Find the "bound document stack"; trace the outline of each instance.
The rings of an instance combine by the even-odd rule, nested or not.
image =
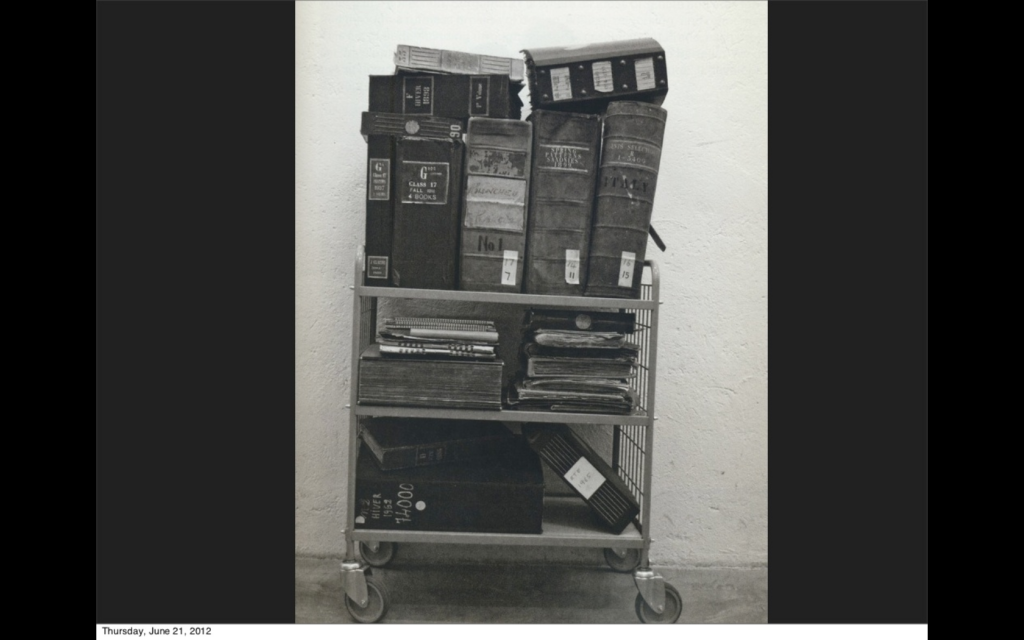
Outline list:
[[[633,413],[636,398],[627,381],[635,376],[640,346],[626,340],[626,334],[634,331],[635,319],[634,314],[606,312],[585,313],[535,310],[531,312],[525,340],[522,349],[524,369],[510,387],[509,403],[522,409],[563,412],[626,414]],[[620,331],[595,331],[596,327],[616,328]],[[566,329],[567,322],[574,322],[578,329]]]
[[[496,357],[495,348],[498,342],[498,334],[493,321],[430,318],[386,318],[377,336],[377,343],[369,345],[361,354],[358,399],[359,404],[488,409],[500,410],[501,406],[502,374],[503,361]]]

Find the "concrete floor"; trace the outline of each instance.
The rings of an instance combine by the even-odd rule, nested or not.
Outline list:
[[[587,623],[630,624],[639,622],[633,606],[638,593],[631,576],[609,570],[599,549],[551,549],[523,548],[513,561],[505,549],[406,544],[400,545],[393,561],[385,569],[373,569],[375,575],[383,580],[391,596],[390,610],[380,623]],[[654,568],[681,593],[684,608],[678,623],[767,623],[767,567],[735,568]],[[296,593],[295,614],[297,623],[353,623],[345,606],[339,566],[341,558],[296,557]]]

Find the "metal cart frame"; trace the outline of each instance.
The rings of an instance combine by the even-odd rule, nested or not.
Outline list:
[[[349,472],[345,530],[345,555],[341,567],[347,607],[357,622],[376,622],[385,615],[389,602],[388,591],[380,580],[372,577],[372,567],[383,567],[390,559],[396,542],[589,547],[603,547],[607,563],[618,572],[632,573],[638,590],[636,613],[643,622],[676,622],[683,606],[679,593],[649,566],[652,459],[654,439],[656,375],[659,299],[659,270],[656,261],[648,259],[643,265],[650,284],[642,284],[640,300],[448,290],[433,290],[363,286],[363,246],[358,247],[354,273],[351,397],[349,405]],[[422,299],[502,304],[520,307],[559,308],[582,310],[629,310],[636,314],[635,340],[640,344],[638,375],[629,382],[638,397],[638,410],[630,415],[611,415],[512,410],[468,410],[358,405],[359,355],[376,338],[377,302],[380,298]],[[620,534],[612,534],[598,528],[589,517],[587,506],[580,499],[545,496],[542,534],[510,534],[356,529],[355,469],[359,445],[359,416],[413,417],[518,422],[549,422],[613,425],[611,465],[640,502],[640,515]]]

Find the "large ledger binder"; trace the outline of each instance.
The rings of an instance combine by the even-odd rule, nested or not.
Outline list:
[[[356,507],[355,528],[363,529],[540,534],[542,530],[544,479],[538,455],[517,436],[511,445],[496,455],[455,462],[449,464],[383,472],[364,445],[359,452],[356,468]]]
[[[522,291],[528,205],[529,181],[532,151],[532,126],[530,122],[485,118],[470,118],[466,137],[465,174],[460,274],[460,290],[518,292]]]
[[[523,424],[522,429],[523,434],[529,444],[552,469],[561,475],[580,497],[585,500],[598,520],[611,532],[619,534],[640,514],[639,504],[627,486],[603,459],[565,424]]]
[[[445,73],[487,75],[501,74],[507,76],[510,81],[521,83],[524,79],[524,65],[522,60],[509,58],[405,45],[398,45],[394,55],[394,63],[399,69],[418,70]]]
[[[460,213],[463,146],[460,141],[409,137],[398,137],[396,144],[393,256],[391,273],[393,285],[397,287],[429,289],[456,289]]]
[[[612,101],[621,100],[644,101],[659,105],[663,102],[668,90],[665,50],[652,38],[638,39],[591,44],[582,46],[536,48],[524,50],[532,109],[553,109],[598,113]]]
[[[455,408],[501,410],[503,360],[461,359],[424,356],[411,356],[399,358],[383,358],[380,353],[380,344],[371,344],[362,352],[359,362],[359,383],[357,395],[359,404],[440,408]]]
[[[584,295],[590,296],[638,299],[660,163],[667,111],[657,106],[638,102],[627,101],[610,103],[604,117],[604,134],[590,251],[588,279]]]
[[[534,127],[534,140],[526,266],[524,270],[524,293],[546,295],[583,295],[587,266],[597,170],[601,139],[601,120],[597,115],[539,110],[529,115]]]
[[[518,97],[518,91],[521,86],[510,82],[508,76],[498,75],[463,75],[413,74],[403,73],[387,76],[370,75],[371,111],[387,112],[412,115],[459,118],[482,117],[520,119],[522,102]]]
[[[485,421],[437,420],[418,418],[378,418],[365,419],[361,432],[361,438],[382,470],[386,471],[447,463],[474,458],[497,455],[515,443],[516,437],[507,427],[500,423]]]

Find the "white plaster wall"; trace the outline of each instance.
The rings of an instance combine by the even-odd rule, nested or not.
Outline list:
[[[359,133],[360,113],[367,108],[368,75],[393,73],[392,53],[398,43],[513,57],[523,48],[653,37],[666,49],[669,73],[668,114],[661,173],[652,222],[669,248],[662,254],[651,241],[647,253],[661,262],[663,295],[655,443],[651,562],[661,566],[742,565],[767,563],[767,116],[767,4],[763,2],[401,2],[298,2],[296,12],[296,553],[326,555],[342,553],[347,467],[346,437],[351,357],[351,291],[355,250],[364,237],[365,144]]]

